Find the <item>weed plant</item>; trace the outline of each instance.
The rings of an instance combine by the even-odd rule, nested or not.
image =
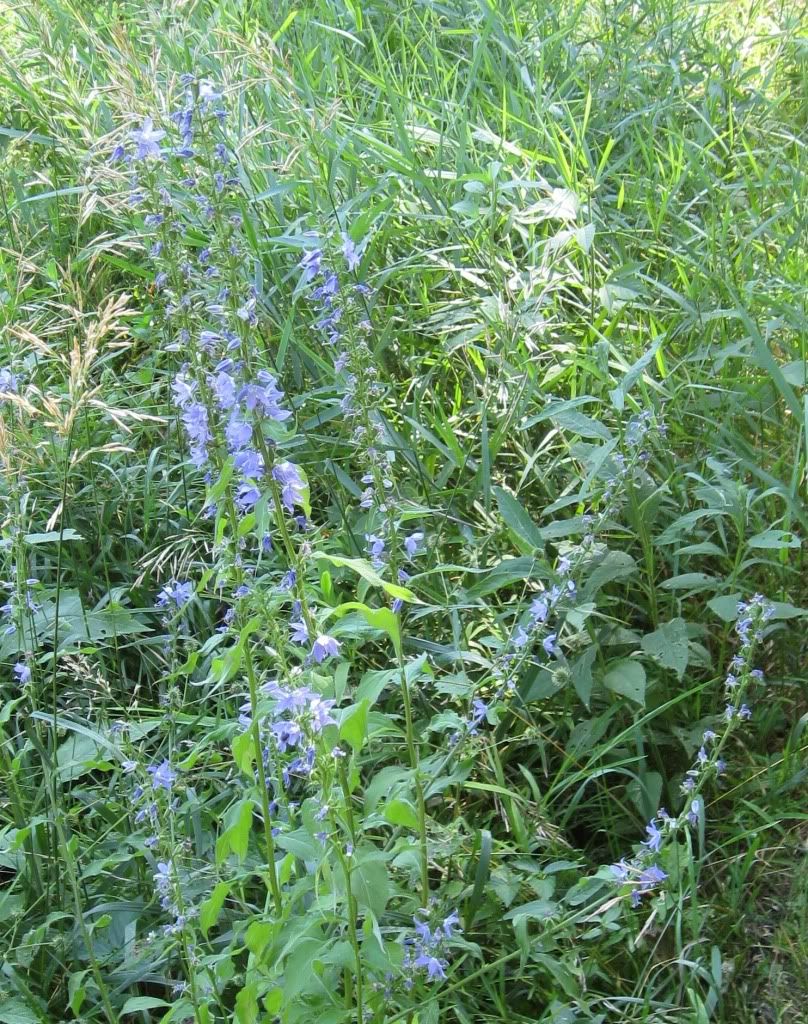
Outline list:
[[[149,1021],[253,1024],[770,1022],[806,1020],[806,526],[806,21],[797,6],[762,1],[533,3],[528,0],[198,0],[187,2],[0,2],[0,582],[0,1024]]]

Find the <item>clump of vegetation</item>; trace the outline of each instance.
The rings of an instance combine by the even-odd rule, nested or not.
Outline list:
[[[0,708],[0,1022],[414,1022],[800,1021],[805,999],[805,656],[806,400],[804,54],[796,14],[767,5],[561,4],[332,2],[85,5],[69,0],[3,7],[0,119],[0,488],[3,572]]]

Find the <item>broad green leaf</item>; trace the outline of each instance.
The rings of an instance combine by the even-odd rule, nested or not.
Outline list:
[[[230,891],[232,882],[222,881],[215,886],[209,898],[201,904],[199,916],[199,923],[202,934],[206,937],[209,930],[215,923],[227,897]]]
[[[71,973],[68,980],[68,995],[70,1008],[74,1015],[78,1015],[82,1005],[86,996],[86,989],[84,984],[84,980],[90,969],[86,969],[78,972]]]
[[[386,804],[383,811],[385,819],[390,823],[415,830],[419,828],[418,817],[416,811],[412,804],[403,799],[395,798]]]
[[[340,605],[330,613],[339,616],[349,611],[359,611],[371,627],[382,630],[390,636],[398,653],[401,654],[401,639],[398,618],[389,608],[372,608],[360,602],[347,602]]]
[[[571,667],[571,677],[573,686],[580,700],[589,708],[589,704],[594,683],[593,679],[592,668],[597,655],[597,649],[594,645],[587,648],[576,658]]]
[[[642,664],[636,660],[624,659],[612,666],[604,678],[604,685],[613,692],[622,695],[643,706],[645,702],[646,674]]]
[[[512,909],[503,915],[503,920],[513,921],[515,925],[521,920],[545,920],[556,915],[558,911],[558,905],[551,900],[543,899],[538,899],[518,907]]]
[[[253,815],[253,805],[250,798],[243,798],[236,804],[229,808],[225,816],[226,829],[218,839],[216,845],[216,857],[217,863],[221,863],[231,852],[235,854],[241,862],[246,855],[248,847]]]
[[[70,528],[66,528],[60,535],[60,531],[52,531],[41,533],[34,533],[26,534],[23,539],[28,545],[37,545],[62,541],[66,542],[83,540],[83,537],[74,529]]]
[[[370,703],[366,698],[361,701],[343,710],[339,728],[340,739],[348,742],[355,752],[360,750],[367,735],[368,713]]]
[[[127,999],[121,1011],[124,1015],[157,1008],[170,1007],[170,1003],[160,998],[148,996],[138,996]]]
[[[799,549],[802,543],[800,538],[792,532],[778,529],[773,529],[761,532],[748,539],[747,544],[750,548],[779,550],[784,549]]]
[[[386,866],[379,854],[374,851],[362,851],[354,856],[354,862],[351,866],[351,890],[359,906],[371,910],[378,920],[382,917],[390,896],[390,885]]]
[[[256,1024],[259,1010],[257,998],[258,988],[256,982],[252,982],[243,986],[236,996],[235,1005],[235,1017],[239,1024]]]
[[[317,557],[328,561],[335,566],[349,568],[372,585],[380,587],[391,596],[412,603],[420,603],[414,593],[407,588],[384,580],[376,570],[366,561],[362,559],[350,558],[330,555],[318,552]]]
[[[246,731],[235,736],[232,742],[231,746],[235,762],[243,773],[251,778],[253,777],[253,767],[255,752],[255,746],[253,737],[250,731]]]
[[[493,490],[502,518],[506,524],[521,543],[523,548],[532,551],[543,547],[542,533],[529,514],[518,500],[518,499],[500,487],[494,486]]]
[[[682,679],[688,663],[689,649],[686,623],[682,618],[678,617],[665,623],[652,633],[643,636],[641,643],[644,652],[655,659],[664,667],[675,671],[679,679]]]

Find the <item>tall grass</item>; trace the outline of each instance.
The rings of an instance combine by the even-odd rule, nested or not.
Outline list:
[[[0,1021],[300,1021],[796,1021],[806,1019],[805,708],[806,527],[806,59],[804,11],[776,3],[534,3],[500,0],[117,3],[0,3],[0,442],[5,606],[0,695]],[[219,372],[285,393],[262,419],[239,397],[250,440],[235,444]],[[194,103],[193,158],[138,156],[138,131],[151,116],[165,151],[181,142],[172,111]],[[247,472],[238,457],[252,446],[264,470]],[[339,275],[341,299],[322,293],[332,267]],[[201,415],[211,430],[197,466]]]

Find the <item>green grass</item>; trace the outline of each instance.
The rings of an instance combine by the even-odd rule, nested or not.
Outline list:
[[[157,3],[38,0],[0,6],[0,362],[20,373],[28,406],[2,405],[4,581],[37,577],[44,609],[25,626],[34,681],[22,689],[12,675],[17,640],[3,640],[0,694],[0,1022],[121,1019],[129,999],[166,999],[169,1021],[356,1021],[356,974],[364,974],[370,1021],[749,1021],[807,1021],[806,861],[806,454],[807,20],[799,5],[759,2],[532,3],[527,0],[326,0]],[[355,601],[377,610],[387,601],[381,589],[321,556],[363,557],[375,522],[357,510],[361,453],[337,408],[340,384],[297,281],[303,231],[368,237],[360,276],[376,290],[367,364],[375,366],[401,530],[423,529],[428,540],[403,624],[402,659],[412,663],[410,723],[396,682],[367,674],[396,667],[395,629],[344,608],[342,666],[321,685],[352,706],[373,692],[368,731],[349,763],[339,827],[368,857],[368,878],[346,890],[341,852],[312,872],[290,855],[282,926],[273,913],[260,799],[233,736],[250,669],[223,648],[218,572],[233,590],[241,570],[216,547],[200,475],[189,468],[168,383],[185,356],[164,349],[169,333],[124,172],[106,158],[146,114],[165,123],[183,71],[223,87],[237,144],[245,252],[232,277],[260,297],[251,358],[279,375],[298,429],[278,450],[308,473],[315,530],[306,590],[318,616]],[[491,693],[490,662],[526,602],[581,540],[580,515],[603,508],[611,441],[625,452],[629,420],[646,409],[666,425],[601,531],[612,561],[580,570],[580,609],[559,630],[565,661],[520,673],[517,696],[449,768],[450,737],[473,695]],[[780,606],[757,656],[769,682],[753,696],[754,719],[727,740],[728,776],[705,792],[704,828],[666,850],[664,892],[632,912],[598,870],[635,850],[658,806],[681,811],[680,784],[707,729],[720,718],[735,601],[759,591]],[[179,764],[184,782],[176,826],[191,902],[201,906],[219,882],[228,888],[207,930],[172,946],[145,937],[165,924],[153,887],[154,858],[133,821],[121,757]],[[443,910],[460,906],[466,941],[452,952],[449,981],[373,1003],[386,943],[397,946],[418,904],[420,837],[428,840],[428,885]],[[287,611],[267,589],[255,607],[261,625],[240,635],[263,680],[286,641]],[[170,578],[194,579],[199,593],[184,627],[163,627],[152,605]],[[197,255],[213,230],[186,212],[183,245]],[[628,659],[644,673],[639,698],[612,684]],[[555,911],[519,922],[508,912],[541,899]],[[160,1019],[166,1007],[142,1003],[138,1019]],[[238,802],[246,793],[254,808],[240,831]],[[193,994],[176,1000],[171,985],[185,977]],[[303,928],[319,920],[316,956]],[[426,790],[426,824],[418,823],[419,785]],[[384,937],[374,948],[370,910]],[[91,343],[107,309],[99,351]]]

